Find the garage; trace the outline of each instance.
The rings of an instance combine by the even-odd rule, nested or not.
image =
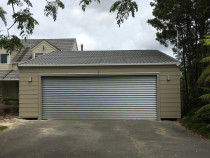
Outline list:
[[[156,76],[121,76],[115,77],[111,77],[89,78],[85,77],[81,78],[69,77],[43,77],[42,82],[42,118],[45,119],[157,119],[157,107],[156,84]]]
[[[150,120],[173,119],[177,119],[181,117],[180,91],[180,73],[179,62],[171,57],[157,50],[120,50],[116,51],[56,51],[30,60],[19,64],[18,67],[20,73],[19,86],[20,101],[19,108],[19,114],[20,118],[55,119],[139,119]]]

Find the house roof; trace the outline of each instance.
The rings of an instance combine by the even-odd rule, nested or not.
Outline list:
[[[19,74],[18,70],[0,70],[0,81],[10,81],[13,80],[11,81],[18,80],[19,80]]]
[[[56,48],[57,48],[62,51],[71,51],[76,41],[76,39],[74,38],[68,38],[64,39],[27,39],[27,41],[23,40],[21,40],[21,41],[25,48],[30,47],[28,48],[32,48],[39,44],[39,43],[43,41],[47,41],[50,44]]]
[[[179,65],[179,62],[173,58],[157,50],[119,50],[115,51],[65,51],[61,53],[57,51],[38,57],[19,64],[20,67],[25,66],[98,66],[119,65]]]
[[[19,52],[17,54],[14,58],[12,62],[13,63],[25,62],[26,61],[32,58],[32,49],[40,43],[40,42],[45,41],[54,47],[61,51],[72,51],[75,43],[76,43],[76,39],[74,38],[70,38],[68,39],[27,39],[27,41],[23,40],[21,40],[21,41],[25,48],[23,49]]]

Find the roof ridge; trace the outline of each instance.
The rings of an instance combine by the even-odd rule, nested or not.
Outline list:
[[[108,51],[106,52],[111,51],[158,51],[160,50],[153,49],[143,49],[139,50],[90,50],[76,51],[79,52],[91,52],[89,51],[94,52],[101,52]],[[65,52],[67,51],[62,51]],[[160,51],[160,52],[161,52],[162,51]]]
[[[26,39],[19,39],[22,40],[26,41],[29,40],[52,40],[65,39],[75,39],[76,41],[76,38],[32,38],[28,39],[24,40]]]

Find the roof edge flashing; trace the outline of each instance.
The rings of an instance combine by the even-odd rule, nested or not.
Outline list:
[[[85,66],[153,66],[157,65],[157,66],[161,65],[159,66],[164,65],[162,66],[167,65],[176,65],[177,67],[181,64],[179,62],[175,62],[173,63],[140,63],[134,64],[136,63],[132,64],[133,63],[127,64],[61,64],[57,65],[55,64],[39,65],[34,65],[28,64],[18,65],[18,67],[70,67]]]

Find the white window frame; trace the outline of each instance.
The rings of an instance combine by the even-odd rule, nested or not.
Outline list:
[[[10,54],[9,53],[0,53],[0,57],[1,55],[2,54],[6,54],[7,56],[7,63],[1,63],[1,56],[0,59],[0,64],[10,64]]]
[[[36,58],[36,53],[37,54],[42,54],[43,55],[38,55],[37,57],[40,56],[44,55],[46,53],[44,52],[38,52],[34,53],[34,58]]]

